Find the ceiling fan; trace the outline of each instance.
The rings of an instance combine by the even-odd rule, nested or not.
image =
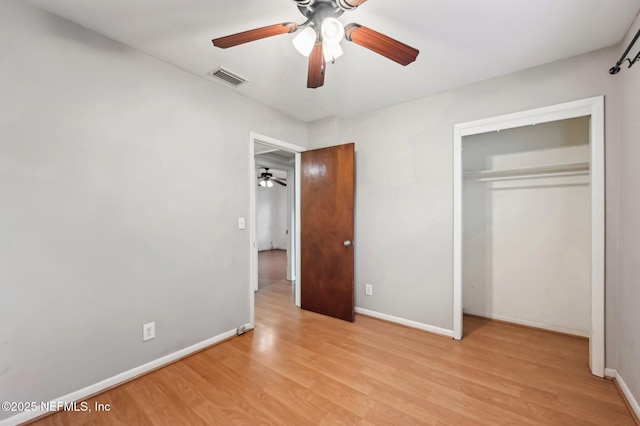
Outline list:
[[[258,178],[258,185],[264,187],[269,187],[267,188],[273,187],[274,182],[278,184],[283,186],[287,186],[286,179],[274,177],[272,173],[269,173],[269,168],[264,167],[265,172],[261,173],[261,174]]]
[[[225,49],[246,43],[278,35],[299,32],[292,42],[298,51],[309,58],[307,88],[317,88],[323,86],[327,62],[333,62],[343,53],[340,43],[344,38],[396,62],[405,66],[415,61],[420,51],[392,38],[356,23],[352,23],[345,26],[337,19],[346,11],[353,10],[368,0],[291,0],[296,3],[299,10],[307,19],[303,24],[288,22],[272,25],[218,38],[212,40],[214,46]]]

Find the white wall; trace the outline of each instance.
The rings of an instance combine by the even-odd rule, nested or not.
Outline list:
[[[589,175],[565,177],[553,177],[486,182],[465,179],[463,195],[463,307],[465,312],[505,320],[528,324],[586,336],[590,335],[591,286],[590,281],[590,194]],[[463,137],[463,171],[505,170],[548,165],[589,162],[589,117],[572,119]]]
[[[638,188],[640,181],[640,98],[640,63],[636,63],[630,70],[626,61],[621,71],[615,78],[619,79],[622,105],[621,122],[620,209],[620,281],[617,310],[619,329],[618,335],[619,343],[619,355],[617,368],[636,400],[640,404],[640,310],[638,306],[640,299],[640,194]],[[618,54],[622,53],[640,28],[640,18],[637,18],[624,40]],[[638,41],[630,53],[632,59],[640,50],[640,41]],[[617,56],[611,65],[617,61]]]
[[[288,227],[287,222],[287,187],[276,184],[270,188],[258,186],[256,192],[256,233],[258,251],[277,249],[286,250],[288,237],[287,232]],[[275,173],[272,169],[270,173]]]
[[[453,326],[453,266],[452,262],[453,228],[453,124],[605,94],[606,121],[607,211],[607,276],[606,313],[607,367],[615,367],[616,353],[616,305],[618,250],[618,225],[619,101],[617,83],[607,72],[618,56],[618,48],[614,47],[526,70],[377,111],[346,120],[323,120],[310,125],[308,145],[312,148],[347,142],[356,142],[356,232],[354,244],[356,255],[356,306],[450,330]],[[364,283],[374,284],[373,296],[364,296]],[[327,132],[333,132],[333,138],[327,137]]]
[[[249,322],[249,231],[238,231],[237,218],[249,215],[249,132],[253,131],[305,146],[307,125],[221,87],[191,75],[106,38],[17,1],[5,0],[0,5],[0,152],[0,401],[48,401]],[[155,320],[157,339],[142,343],[141,324]],[[0,411],[0,420],[12,414]]]

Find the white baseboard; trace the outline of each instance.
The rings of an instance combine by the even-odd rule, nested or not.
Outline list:
[[[518,319],[513,318],[501,315],[481,313],[472,311],[465,309],[463,314],[467,314],[496,320],[508,322],[520,325],[542,329],[581,337],[590,337],[590,333],[587,331],[553,325]]]
[[[616,375],[617,374],[617,370],[609,368],[605,368],[605,374],[604,372],[605,378],[613,379]]]
[[[233,329],[180,350],[111,377],[94,384],[55,399],[50,403],[55,406],[59,402],[67,402],[80,401],[90,396],[95,395],[107,389],[154,370],[186,356],[230,338],[236,335],[238,329]],[[47,413],[46,411],[36,410],[38,411],[25,411],[0,421],[0,426],[15,426],[33,419]],[[246,323],[245,327],[249,330],[251,325]]]
[[[623,394],[636,416],[636,417],[640,419],[640,406],[623,379],[617,371],[615,373],[615,379],[621,389]]]
[[[434,326],[386,314],[362,308],[355,307],[355,312],[364,315],[402,325],[440,335],[453,338],[454,334],[453,330],[449,330]]]

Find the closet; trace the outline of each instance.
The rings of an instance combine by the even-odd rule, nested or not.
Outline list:
[[[588,337],[591,329],[591,217],[590,158],[590,117],[586,116],[503,130],[464,136],[462,142],[463,191],[462,196],[462,299],[464,313]]]

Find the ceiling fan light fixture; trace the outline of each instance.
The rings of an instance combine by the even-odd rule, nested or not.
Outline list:
[[[259,186],[264,187],[268,186],[267,185],[266,181],[264,180],[263,180],[259,182]]]
[[[317,35],[315,29],[311,27],[307,27],[296,36],[293,40],[293,44],[296,49],[300,53],[307,58],[309,56],[314,46],[317,39]]]
[[[323,43],[323,53],[325,62],[334,62],[338,58],[344,54],[343,50],[339,44],[331,45],[332,44]]]
[[[335,18],[331,17],[326,17],[323,21],[321,25],[321,36],[322,40],[325,45],[337,45],[341,42],[344,37],[345,33],[344,27],[340,21]]]
[[[273,183],[271,180],[267,180],[266,183],[266,187],[269,188],[273,187],[274,184]]]

